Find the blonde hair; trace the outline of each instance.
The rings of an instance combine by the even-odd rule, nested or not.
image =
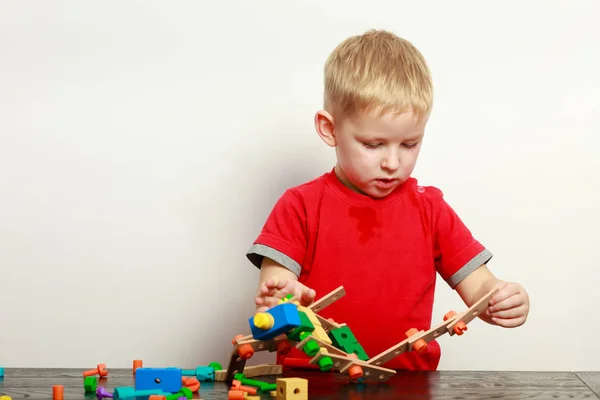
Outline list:
[[[325,64],[325,91],[324,96],[325,108],[332,113],[339,111],[344,115],[356,112],[401,113],[411,111],[420,119],[428,116],[432,108],[433,92],[430,72],[423,56],[410,42],[386,31],[370,30],[361,35],[353,36],[340,43],[329,56]]]

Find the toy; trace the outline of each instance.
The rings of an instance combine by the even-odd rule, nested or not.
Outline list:
[[[182,388],[182,369],[172,367],[166,368],[141,368],[137,368],[135,376],[135,390],[162,390],[163,392],[176,393]]]
[[[246,336],[238,335],[232,340],[233,348],[228,367],[225,374],[225,381],[231,383],[237,374],[244,373],[246,361],[257,351],[284,351],[286,347],[293,346],[303,351],[310,357],[309,364],[317,366],[322,371],[334,370],[349,376],[352,381],[365,380],[384,382],[397,373],[395,370],[384,368],[380,366],[407,351],[423,352],[427,347],[427,343],[447,333],[451,336],[463,334],[467,329],[467,324],[477,317],[486,308],[490,298],[497,293],[498,289],[491,290],[463,313],[449,312],[444,316],[444,321],[428,330],[424,331],[413,328],[405,332],[406,338],[396,345],[373,357],[369,358],[349,327],[324,318],[318,315],[319,312],[345,295],[345,289],[341,286],[307,307],[303,307],[289,297],[282,299],[278,305],[267,311],[268,315],[259,314],[249,319],[251,334]]]

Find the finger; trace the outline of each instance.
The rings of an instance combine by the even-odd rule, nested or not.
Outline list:
[[[256,309],[256,313],[259,313],[266,312],[269,308],[265,306],[261,306],[263,307],[259,307]]]
[[[316,293],[313,289],[305,288],[302,291],[300,298],[300,302],[303,306],[307,306],[313,303],[314,299],[315,299]]]
[[[492,322],[499,326],[507,328],[514,328],[522,325],[526,321],[525,317],[521,317],[517,318],[511,318],[507,319],[501,318],[491,318]]]
[[[518,287],[516,285],[508,284],[504,285],[506,286],[501,287],[501,288],[490,300],[488,304],[491,306],[503,301],[504,300],[515,295],[519,293]]]
[[[517,307],[499,311],[489,313],[493,318],[510,319],[524,317],[527,313],[527,308],[524,304]]]
[[[507,298],[487,308],[490,313],[492,313],[518,307],[524,304],[524,300],[522,296],[516,295]]]
[[[278,278],[274,278],[266,281],[261,286],[261,294],[266,295],[271,295],[271,296],[277,293],[281,290],[285,288],[288,284],[287,280],[281,280],[281,282]]]
[[[262,301],[261,305],[265,306],[269,308],[273,307],[279,303],[280,297],[274,296],[265,296],[267,297],[262,297]]]

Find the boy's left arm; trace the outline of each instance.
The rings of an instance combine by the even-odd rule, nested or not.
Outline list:
[[[455,289],[468,307],[469,307],[491,290],[497,287],[500,289],[490,300],[486,312],[480,314],[478,317],[488,323],[508,328],[512,328],[520,326],[524,324],[527,318],[529,311],[529,297],[527,292],[520,284],[512,282],[507,282],[497,279],[487,267],[484,263],[457,285]]]

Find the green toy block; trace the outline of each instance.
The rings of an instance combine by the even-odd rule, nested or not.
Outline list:
[[[357,355],[359,359],[365,361],[369,359],[369,358],[362,346],[358,342],[354,335],[348,326],[343,326],[339,328],[334,329],[329,332],[329,336],[331,339],[334,346],[350,354],[353,353]]]
[[[358,342],[351,330],[348,326],[344,326],[334,329],[329,332],[329,336],[334,346],[340,348],[343,344],[350,343],[356,343]]]
[[[287,333],[287,337],[291,340],[296,341],[301,341],[301,334],[307,332],[313,332],[315,328],[313,324],[305,313],[301,311],[298,312],[300,319],[300,326],[294,328],[291,332]]]
[[[92,376],[88,376],[84,378],[84,389],[86,393],[90,393],[96,391],[98,381],[97,377]]]

